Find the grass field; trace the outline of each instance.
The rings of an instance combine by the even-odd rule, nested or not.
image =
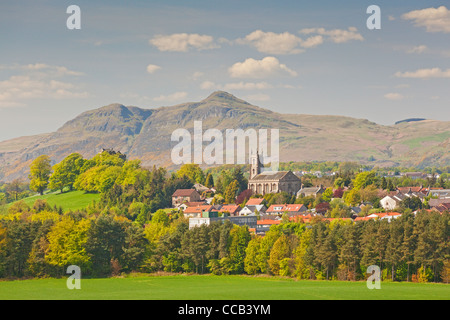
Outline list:
[[[22,199],[26,204],[32,207],[34,203],[37,199],[41,199],[46,200],[48,204],[52,207],[56,205],[63,208],[64,211],[69,210],[75,210],[84,208],[95,200],[97,202],[100,198],[100,194],[85,193],[84,191],[76,191],[60,193],[60,191],[56,191],[58,192],[44,194],[43,196],[37,195]]]
[[[0,281],[0,300],[17,299],[62,300],[71,299],[92,300],[125,300],[129,299],[138,300],[282,300],[446,300],[450,299],[450,285],[429,283],[402,283],[382,282],[381,289],[368,289],[365,282],[316,281],[285,279],[270,277],[193,275],[176,275],[172,276],[142,276],[122,278],[94,279],[81,279],[81,290],[69,290],[66,286],[66,279],[46,279],[11,281]]]

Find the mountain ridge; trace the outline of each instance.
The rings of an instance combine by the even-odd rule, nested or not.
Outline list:
[[[450,165],[450,157],[448,153],[450,141],[450,122],[427,120],[415,122],[403,122],[399,124],[386,126],[377,124],[366,119],[358,119],[346,116],[336,116],[301,114],[283,114],[255,106],[226,92],[218,90],[199,102],[189,102],[170,106],[147,109],[115,103],[95,109],[89,110],[66,122],[54,132],[33,136],[18,138],[0,142],[0,180],[9,181],[15,178],[26,177],[29,165],[33,159],[42,154],[48,154],[54,162],[58,162],[72,152],[78,152],[87,158],[92,157],[103,148],[112,148],[126,154],[131,159],[141,159],[143,166],[155,165],[173,167],[170,160],[171,149],[177,144],[171,141],[171,135],[174,130],[184,128],[192,132],[194,121],[202,120],[203,130],[214,128],[221,130],[242,128],[267,129],[276,128],[280,130],[280,158],[281,162],[296,161],[357,161],[362,163],[383,166],[415,166],[420,167],[432,165],[440,166]]]

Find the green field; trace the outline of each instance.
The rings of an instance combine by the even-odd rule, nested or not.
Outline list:
[[[69,290],[66,286],[66,279],[47,279],[8,281],[0,282],[0,300],[15,299],[63,300],[70,299],[124,300],[128,299],[139,300],[269,300],[396,300],[450,300],[450,285],[430,283],[408,283],[382,282],[381,289],[368,289],[364,281],[357,282],[297,280],[271,277],[191,275],[157,276],[141,276],[136,277],[97,279],[81,279],[81,289]]]
[[[83,191],[76,191],[60,193],[60,191],[56,191],[58,192],[44,194],[43,196],[37,195],[22,199],[28,206],[32,207],[34,203],[37,199],[41,199],[46,200],[48,204],[52,207],[57,206],[62,207],[64,211],[71,210],[76,210],[84,208],[95,200],[97,202],[100,198],[100,194],[90,193],[86,193]]]

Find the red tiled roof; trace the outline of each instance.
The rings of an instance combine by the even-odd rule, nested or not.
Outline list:
[[[219,211],[219,212],[223,212],[227,211],[231,213],[232,213],[239,209],[241,207],[238,205],[223,205]]]
[[[202,213],[204,211],[208,211],[208,212],[212,210],[212,206],[210,205],[201,205],[203,206],[188,207],[182,212],[185,213]]]
[[[257,223],[259,225],[265,225],[280,224],[281,222],[281,220],[276,220],[266,219],[264,220],[258,220]]]
[[[284,211],[291,212],[296,212],[302,210],[303,204],[277,204],[279,205],[274,204],[276,205],[271,205],[267,211],[265,212],[286,212]],[[275,209],[279,207],[281,207],[281,209]]]
[[[196,201],[194,202],[185,202],[184,204],[188,207],[195,207],[205,205],[205,201]]]
[[[173,197],[186,197],[190,196],[194,193],[199,193],[194,189],[177,189],[172,196]]]
[[[264,198],[253,198],[249,199],[246,203],[246,205],[258,205],[262,204],[262,203],[264,200]]]

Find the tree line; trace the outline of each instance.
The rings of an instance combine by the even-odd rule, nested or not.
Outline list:
[[[176,211],[169,213],[161,209],[151,215],[150,220],[143,224],[117,215],[113,211],[91,214],[82,211],[61,213],[42,205],[13,211],[0,219],[0,278],[10,278],[64,276],[68,265],[79,265],[85,277],[98,277],[111,276],[132,272],[170,272],[228,274],[265,274],[303,279],[332,279],[353,281],[365,279],[367,267],[371,265],[380,266],[384,281],[448,282],[450,278],[450,252],[449,248],[450,224],[450,215],[422,211],[406,214],[390,222],[386,220],[371,220],[354,223],[350,220],[328,220],[318,217],[308,223],[283,220],[281,224],[272,226],[265,236],[256,235],[250,232],[247,226],[235,226],[228,221],[189,229],[188,220]]]

